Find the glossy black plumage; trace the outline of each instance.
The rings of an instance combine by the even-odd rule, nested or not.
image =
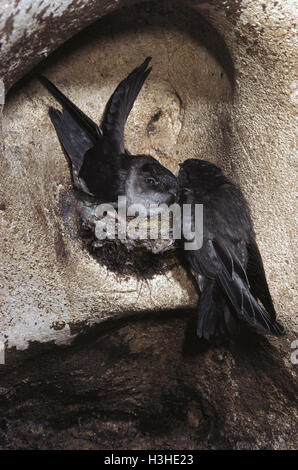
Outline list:
[[[151,203],[158,204],[173,201],[177,192],[177,181],[174,175],[151,156],[141,155],[133,156],[125,149],[124,140],[124,129],[126,121],[134,103],[143,85],[151,70],[147,68],[151,59],[149,56],[140,66],[136,68],[118,85],[107,104],[102,123],[100,127],[87,116],[45,77],[39,76],[41,82],[62,106],[62,112],[52,107],[48,111],[60,141],[71,162],[73,179],[75,187],[94,197],[101,202],[117,202],[118,196],[127,195],[127,204],[141,203],[148,207]]]
[[[203,245],[199,250],[183,251],[201,292],[199,301],[198,310],[197,332],[198,336],[207,339],[226,333],[237,334],[239,327],[239,320],[247,323],[252,327],[262,332],[277,335],[283,334],[283,328],[276,320],[276,315],[268,286],[260,253],[256,244],[255,235],[248,205],[240,188],[226,177],[219,168],[208,162],[190,159],[181,164],[178,179],[180,189],[180,204],[192,204],[203,204]],[[194,211],[192,217],[192,230],[194,227]]]

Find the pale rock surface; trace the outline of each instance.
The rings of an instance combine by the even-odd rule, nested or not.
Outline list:
[[[297,82],[296,2],[289,0],[150,1],[145,4],[132,6],[136,2],[109,0],[69,0],[60,4],[53,1],[9,0],[1,3],[1,23],[0,73],[7,90],[27,72],[73,35],[100,17],[105,17],[68,43],[46,60],[39,69],[52,80],[81,108],[96,121],[100,120],[107,100],[118,82],[148,55],[152,56],[153,70],[132,111],[126,129],[126,141],[129,151],[149,153],[175,173],[178,169],[178,163],[186,158],[197,157],[215,162],[242,187],[249,201],[270,287],[280,320],[286,326],[287,336],[281,339],[269,339],[257,360],[247,350],[242,358],[241,348],[222,353],[222,369],[213,362],[213,355],[204,355],[187,369],[176,355],[172,358],[179,333],[169,329],[165,345],[156,349],[157,369],[151,383],[138,363],[131,377],[140,375],[139,382],[132,382],[133,390],[156,392],[155,407],[160,403],[156,390],[158,374],[165,378],[174,363],[187,384],[196,378],[193,388],[201,397],[202,413],[198,414],[196,402],[191,400],[187,411],[191,432],[195,433],[207,415],[216,429],[222,418],[215,391],[220,386],[228,417],[221,433],[234,437],[222,443],[211,429],[203,439],[207,446],[242,448],[287,448],[295,445],[293,392],[286,388],[293,380],[294,366],[291,362],[291,342],[296,339],[295,264],[295,213],[294,198],[296,181],[295,120],[297,116]],[[71,185],[69,169],[46,110],[54,102],[33,76],[14,86],[6,98],[2,122],[1,194],[0,205],[1,235],[1,298],[0,339],[6,343],[7,358],[13,347],[24,350],[33,342],[42,343],[70,344],[87,326],[143,312],[183,309],[196,306],[197,295],[190,278],[180,265],[145,280],[132,276],[119,276],[98,262],[83,245],[69,212]],[[162,342],[161,325],[148,326],[148,338],[139,326],[119,334],[133,355],[157,346],[150,342],[156,336]],[[196,448],[199,441],[176,438],[171,448]],[[255,403],[250,403],[249,388],[253,383]],[[137,417],[138,410],[132,406],[127,412]],[[9,385],[3,385],[3,396],[8,396]],[[142,447],[142,441],[131,436],[131,441]],[[96,390],[108,385],[103,378]],[[179,375],[175,386],[181,391]],[[202,370],[205,382],[200,382]],[[268,378],[268,390],[263,378]]]

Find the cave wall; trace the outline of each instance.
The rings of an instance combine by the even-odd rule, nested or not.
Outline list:
[[[129,375],[133,376],[140,363],[148,360],[148,352],[143,343],[142,327],[148,327],[149,349],[160,350],[164,332],[171,331],[170,338],[162,348],[165,363],[177,363],[174,392],[167,395],[166,403],[187,393],[187,411],[176,419],[195,436],[189,445],[221,446],[238,448],[261,447],[285,448],[294,442],[293,422],[288,419],[287,408],[294,415],[293,394],[283,383],[293,383],[294,367],[290,360],[291,342],[296,339],[294,243],[295,139],[293,116],[297,105],[295,67],[295,19],[292,1],[181,1],[173,2],[69,1],[58,7],[56,2],[44,1],[38,4],[24,0],[7,2],[1,18],[0,72],[7,94],[2,119],[1,197],[0,204],[1,230],[1,338],[6,344],[6,366],[2,367],[4,390],[3,413],[10,417],[11,435],[15,432],[14,400],[22,400],[22,393],[8,397],[18,376],[15,372],[31,353],[37,359],[36,346],[45,347],[53,342],[62,348],[83,336],[91,326],[122,318],[128,322],[128,338],[124,342],[136,341],[134,354],[141,357],[131,364]],[[279,340],[271,339],[253,343],[265,351],[265,358],[257,367],[250,344],[241,352],[229,344],[221,345],[225,353],[212,350],[193,360],[191,367],[198,386],[184,373],[183,338],[190,312],[197,302],[197,295],[191,280],[178,260],[172,260],[168,268],[146,279],[120,275],[95,259],[84,247],[74,226],[69,204],[71,191],[69,170],[46,111],[52,100],[34,77],[35,70],[42,71],[97,122],[101,117],[106,101],[118,82],[147,55],[152,55],[153,70],[131,113],[126,130],[126,142],[130,151],[150,153],[173,171],[177,171],[179,162],[190,157],[204,158],[219,164],[243,189],[249,201],[270,287],[280,320],[286,325],[287,337]],[[221,430],[226,439],[215,435],[212,429],[198,438],[198,430],[214,409],[215,421],[223,418],[211,391],[233,374],[233,391],[240,387],[240,377],[246,372],[254,387],[264,378],[265,382],[258,392],[260,410],[263,398],[266,418],[260,412],[256,418],[246,390],[239,393],[245,403],[231,402],[230,407],[239,417],[242,437],[228,440],[230,416]],[[148,397],[153,390],[161,413],[142,416],[149,402],[138,398],[123,420],[122,435],[130,413],[136,413],[141,442],[146,441],[147,427],[157,414],[162,418],[169,412],[153,376],[149,373],[143,384],[136,385],[138,397]],[[214,367],[213,353],[230,357],[228,365],[223,361],[216,380],[206,376],[206,388],[200,380],[200,373]],[[39,371],[34,377],[30,369],[29,402],[23,404],[24,416],[29,416],[34,400],[32,384],[46,381]],[[161,322],[135,325],[138,314],[161,315],[166,309],[167,313]],[[123,334],[113,330],[109,338],[124,363],[127,350],[117,338]],[[110,381],[95,382],[99,402],[111,387]],[[107,374],[116,373],[118,366],[111,351],[107,359]],[[87,381],[89,366],[87,358],[82,363],[81,387]],[[52,388],[67,388],[67,380],[48,379]],[[103,18],[50,54],[69,38],[99,18]],[[269,381],[280,391],[273,396],[264,392]],[[76,356],[69,352],[69,367],[75,369]],[[97,351],[98,343],[91,334],[91,351]],[[80,414],[82,396],[78,394],[75,399]],[[173,358],[169,352],[177,344],[177,357]],[[250,424],[254,418],[259,423],[258,432]],[[175,309],[182,321],[176,333],[177,323]],[[50,346],[49,360],[58,352]],[[161,372],[160,363],[156,360],[151,365]],[[248,356],[240,366],[236,358]],[[57,368],[63,376],[62,364],[58,360]],[[225,396],[230,391],[223,386],[221,393]],[[37,416],[32,427],[43,421]],[[124,393],[120,408],[128,399]],[[98,405],[98,413],[102,420],[102,408]],[[269,371],[270,357],[275,366]],[[183,387],[179,375],[187,383]],[[109,421],[114,412],[111,405]],[[191,418],[203,415],[204,419]]]

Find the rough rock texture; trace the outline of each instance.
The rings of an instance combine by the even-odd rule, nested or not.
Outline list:
[[[280,345],[272,344],[265,338],[245,334],[236,342],[222,342],[207,349],[193,338],[194,326],[190,314],[181,312],[150,316],[138,314],[129,320],[109,322],[94,327],[85,335],[78,337],[70,347],[32,347],[30,352],[18,352],[10,358],[1,375],[0,402],[0,448],[47,449],[257,449],[294,449],[296,445],[297,414],[295,405],[296,391],[290,367],[286,370]]]
[[[11,290],[5,296],[5,313],[1,331],[7,335],[8,345],[23,348],[32,340],[44,341],[57,338],[58,342],[71,340],[71,325],[84,322],[91,324],[110,317],[133,312],[194,306],[197,301],[196,292],[185,271],[179,266],[162,275],[158,274],[146,282],[138,277],[123,278],[107,269],[105,264],[99,263],[86,248],[78,234],[72,218],[70,201],[71,182],[69,168],[47,113],[48,106],[54,103],[47,91],[33,78],[21,87],[12,91],[6,101],[3,127],[6,150],[3,161],[3,172],[7,174],[4,201],[7,209],[3,212],[6,245],[3,253],[4,271]],[[202,42],[205,37],[207,45],[216,33],[210,26],[205,35],[195,33],[198,23],[205,24],[200,16],[196,22],[186,10],[183,20],[174,8],[164,15],[164,9],[157,5],[150,11],[140,7],[133,8],[133,17],[127,9],[93,26],[50,58],[42,71],[96,121],[100,119],[109,96],[119,81],[148,55],[152,55],[153,69],[132,111],[126,130],[127,147],[133,153],[150,153],[175,173],[178,169],[178,162],[189,156],[194,156],[208,146],[210,157],[219,162],[224,159],[225,151],[222,136],[220,145],[215,136],[221,134],[221,122],[228,120],[231,92],[228,64],[224,69],[206,49]],[[200,131],[190,139],[187,129],[191,129],[199,123]],[[64,323],[65,327],[57,332],[53,327],[54,322]],[[223,41],[219,40],[219,46],[227,57]],[[9,188],[17,186],[20,190],[11,192]],[[148,268],[144,266],[143,275],[147,277]],[[131,52],[131,44],[135,44],[135,53]],[[153,255],[152,263],[157,261]]]
[[[42,0],[38,1],[26,0],[9,0],[2,3],[0,23],[1,39],[0,47],[1,71],[0,75],[3,79],[7,89],[20,78],[30,69],[76,33],[92,22],[119,7],[135,3],[133,0],[64,0],[60,2],[53,0]]]
[[[295,339],[294,212],[293,204],[295,183],[293,118],[297,101],[297,82],[294,69],[296,48],[293,2],[237,0],[156,2],[126,6],[137,2],[105,1],[70,1],[57,8],[57,2],[45,1],[39,3],[23,0],[6,2],[1,21],[0,73],[7,89],[43,58],[83,27],[116,8],[116,12],[104,18],[67,43],[45,61],[39,68],[95,120],[99,120],[106,102],[118,81],[148,55],[152,55],[154,68],[131,114],[126,131],[127,146],[133,152],[149,152],[174,172],[183,159],[197,156],[217,163],[242,186],[251,206],[268,279],[280,319],[286,325],[287,337],[279,340],[265,339],[245,334],[236,344],[222,342],[206,350],[190,336],[192,313],[185,311],[196,304],[197,298],[192,282],[176,258],[145,260],[147,278],[134,275],[120,276],[113,264],[93,257],[79,235],[70,212],[71,188],[69,170],[46,111],[52,100],[33,77],[27,77],[12,89],[6,99],[2,129],[5,145],[0,163],[2,178],[0,208],[2,249],[0,286],[3,290],[1,301],[0,338],[6,342],[6,365],[1,367],[1,447],[6,448],[198,448],[295,448],[295,424],[294,365],[290,362],[291,341]]]

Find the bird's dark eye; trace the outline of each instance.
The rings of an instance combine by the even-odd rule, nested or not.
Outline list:
[[[156,178],[150,177],[146,177],[145,180],[146,183],[151,186],[157,186],[158,182],[154,179]]]

